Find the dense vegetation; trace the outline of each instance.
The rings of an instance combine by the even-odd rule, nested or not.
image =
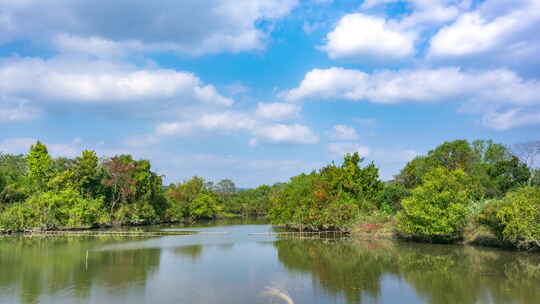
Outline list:
[[[358,222],[382,219],[389,222],[399,237],[431,242],[454,242],[462,240],[467,230],[489,229],[500,243],[523,249],[540,249],[540,175],[538,169],[534,169],[512,153],[508,147],[488,141],[479,140],[471,143],[464,140],[446,142],[427,153],[410,161],[393,180],[384,183],[379,180],[377,168],[372,164],[360,168],[361,160],[357,154],[347,155],[341,166],[332,164],[318,171],[294,177],[271,194],[269,216],[275,224],[281,224],[303,229],[349,229]],[[536,151],[540,155],[540,145]]]
[[[346,155],[340,164],[333,163],[313,172],[292,177],[287,183],[260,186],[254,189],[237,189],[234,183],[226,179],[214,184],[197,176],[180,183],[163,186],[163,177],[152,171],[150,163],[145,160],[134,160],[129,154],[101,159],[92,151],[83,151],[81,156],[72,159],[51,157],[43,144],[37,142],[26,155],[0,154],[0,230],[20,230],[35,228],[87,227],[105,225],[129,225],[204,219],[228,216],[267,216],[273,223],[303,230],[348,230],[360,222],[375,218],[387,220],[401,237],[432,242],[453,242],[462,240],[467,230],[487,228],[502,243],[524,249],[540,248],[540,171],[529,161],[540,155],[540,145],[527,148],[526,159],[518,157],[505,146],[482,140],[472,142],[458,140],[446,142],[427,153],[412,160],[391,181],[381,182],[376,165],[372,163],[362,165],[363,160],[357,153]]]
[[[94,151],[83,151],[81,155],[73,159],[63,158],[52,158],[49,154],[46,146],[37,141],[26,155],[0,154],[0,229],[18,231],[30,228],[51,229],[70,227],[92,227],[104,225],[127,225],[202,219],[230,215],[264,215],[268,205],[265,201],[271,188],[265,185],[255,189],[239,191],[231,180],[223,180],[215,185],[198,177],[177,184],[163,187],[163,177],[152,171],[150,163],[145,160],[135,160],[129,155],[122,155],[100,160]]]

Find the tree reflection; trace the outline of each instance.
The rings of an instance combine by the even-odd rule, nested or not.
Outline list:
[[[160,260],[160,249],[148,248],[129,250],[91,250],[102,245],[129,241],[133,241],[132,238],[107,236],[96,238],[86,237],[4,238],[0,244],[0,287],[10,287],[20,292],[20,298],[23,303],[39,303],[41,295],[53,295],[67,288],[71,289],[76,297],[83,300],[89,298],[91,288],[98,284],[114,290],[127,285],[135,281],[144,284],[151,273],[158,268]],[[88,250],[88,258],[85,257]]]
[[[173,250],[175,254],[179,254],[181,256],[190,258],[193,261],[197,261],[201,257],[203,249],[203,245],[186,245],[188,246],[183,246],[175,248]]]
[[[381,295],[382,278],[387,276],[407,282],[426,303],[445,304],[461,303],[465,304],[484,303],[536,303],[540,297],[540,255],[510,252],[483,248],[408,243],[389,241],[356,241],[280,240],[275,243],[280,261],[289,271],[311,274],[319,287],[334,295],[342,294],[348,303],[361,303],[364,297],[379,299]]]

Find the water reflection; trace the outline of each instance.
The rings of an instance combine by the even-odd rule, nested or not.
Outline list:
[[[106,286],[109,290],[120,290],[130,285],[137,284],[144,286],[152,272],[158,268],[160,261],[160,248],[129,250],[97,251],[93,249],[103,245],[121,242],[140,241],[124,237],[115,237],[107,236],[98,238],[90,237],[59,237],[33,238],[23,237],[3,238],[0,243],[0,288],[18,291],[20,302],[25,303],[41,303],[40,298],[42,294],[55,295],[68,294],[80,300],[88,299],[92,285]]]
[[[365,298],[379,303],[382,293],[382,285],[389,276],[394,280],[404,281],[413,289],[422,302],[440,304],[461,303],[465,304],[484,303],[537,303],[540,298],[540,256],[536,254],[524,254],[488,249],[468,247],[406,243],[391,241],[346,241],[296,240],[288,239],[275,242],[280,262],[291,272],[309,273],[314,277],[316,286],[335,296],[342,294],[348,303],[362,303]],[[396,302],[405,303],[402,299],[396,298],[391,301],[386,300],[381,302]],[[417,298],[410,303],[419,303]]]
[[[390,241],[364,241],[321,239],[276,239],[276,235],[269,235],[271,226],[251,225],[213,226],[198,225],[195,229],[210,232],[226,231],[226,234],[197,234],[189,236],[173,236],[141,238],[107,236],[103,237],[52,237],[42,238],[10,237],[0,238],[0,303],[186,303],[253,304],[280,303],[284,298],[264,296],[264,292],[274,287],[287,293],[297,304],[338,303],[433,303],[437,304],[516,303],[537,303],[540,298],[540,255],[470,247],[421,244]],[[175,230],[183,227],[168,227]]]
[[[202,245],[190,245],[186,246],[178,247],[172,250],[175,254],[179,254],[180,256],[189,257],[192,261],[196,261],[200,258],[202,253],[203,247]]]

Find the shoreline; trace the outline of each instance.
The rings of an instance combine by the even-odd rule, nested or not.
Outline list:
[[[158,225],[177,224],[191,224],[200,223],[206,221],[195,221],[186,219],[181,221],[138,224],[131,224],[115,225],[107,224],[91,227],[69,227],[47,228],[31,228],[17,231],[9,230],[0,230],[0,236],[80,236],[113,235],[137,236],[148,235],[186,235],[186,233],[174,233],[150,231],[132,232],[126,232],[116,231],[113,229],[144,227],[149,227]],[[355,227],[346,232],[353,240],[375,241],[378,240],[394,240],[414,243],[435,244],[439,244],[436,242],[427,242],[401,237],[393,230],[393,225],[391,222],[383,223],[375,223],[364,222],[355,224]],[[492,234],[484,229],[477,229],[473,231],[466,231],[463,239],[457,242],[447,244],[458,246],[467,246],[493,248],[510,251],[521,252],[540,252],[540,249],[526,250],[521,250],[499,240]],[[227,217],[219,219],[229,219],[232,217]],[[272,225],[275,227],[284,227],[277,225]],[[241,216],[234,218],[245,218]],[[319,232],[324,234],[324,231]]]

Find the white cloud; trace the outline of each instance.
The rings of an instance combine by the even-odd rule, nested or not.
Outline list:
[[[189,122],[171,122],[169,123],[163,123],[159,124],[156,128],[156,134],[159,136],[184,136],[193,134],[194,127],[193,123]]]
[[[532,111],[524,111],[518,108],[514,108],[504,111],[490,111],[484,116],[482,121],[484,125],[497,130],[505,130],[517,127],[529,125],[540,124],[540,110],[537,109]]]
[[[217,113],[213,113],[203,114],[198,120],[196,124],[207,130],[219,130],[232,131],[241,130],[245,129],[250,130],[255,128],[257,123],[255,120],[242,113],[235,112],[229,111],[230,112]]]
[[[315,144],[319,142],[319,137],[312,132],[308,127],[302,125],[296,124],[292,125],[278,124],[271,124],[273,125],[268,125],[257,128],[254,133],[261,138],[271,142],[278,143],[287,143],[310,144]]]
[[[310,98],[325,99],[343,99],[359,101],[364,100],[375,103],[392,104],[408,102],[439,102],[453,100],[464,100],[487,102],[499,102],[523,105],[540,103],[540,98],[537,93],[540,89],[540,83],[536,80],[526,80],[511,71],[502,69],[487,71],[465,71],[458,68],[447,68],[404,70],[395,71],[389,70],[382,70],[369,74],[356,70],[349,70],[341,68],[315,69],[307,73],[305,77],[298,87],[283,93],[284,97],[292,101]]]
[[[95,55],[116,55],[132,51],[173,51],[197,55],[222,52],[238,52],[263,49],[271,27],[262,28],[258,24],[263,21],[274,22],[286,16],[297,4],[297,0],[209,0],[205,1],[193,0],[165,0],[158,3],[140,0],[123,0],[100,2],[81,0],[60,0],[44,2],[40,0],[5,0],[0,2],[0,43],[24,39],[51,42],[63,51],[89,53]]]
[[[540,37],[536,34],[540,24],[540,2],[536,0],[515,0],[510,6],[508,1],[496,0],[482,2],[478,8],[460,15],[455,22],[442,28],[431,38],[428,54],[429,58],[440,60],[444,60],[475,57],[481,63],[504,63],[515,67],[526,68],[532,64],[539,64],[537,53],[540,49]]]
[[[386,104],[393,104],[409,102],[424,103],[453,102],[459,102],[465,105],[461,108],[465,111],[479,111],[485,114],[488,109],[498,109],[504,106],[510,106],[515,108],[534,107],[540,105],[540,83],[537,79],[526,80],[511,71],[503,69],[484,71],[467,71],[454,67],[446,68],[407,70],[392,71],[388,70],[377,71],[369,74],[356,70],[350,70],[339,68],[315,69],[307,73],[305,77],[298,87],[281,94],[285,98],[291,101],[306,99],[341,99]],[[535,119],[528,118],[523,121],[522,125],[535,123]],[[525,108],[516,115],[526,113]]]
[[[277,121],[281,121],[291,119],[298,117],[300,110],[300,106],[296,104],[286,103],[258,103],[258,105],[255,113],[258,117],[271,120]]]
[[[108,104],[113,103],[129,103],[137,101],[154,102],[161,100],[175,100],[181,103],[192,101],[209,104],[228,106],[233,105],[233,100],[219,94],[214,86],[204,84],[198,77],[191,73],[167,69],[149,68],[140,68],[118,62],[98,60],[73,60],[60,57],[49,59],[11,57],[0,61],[0,93],[14,98],[23,98],[34,102],[53,101],[79,104],[98,103]]]
[[[331,59],[339,59],[364,60],[366,56],[384,59],[401,58],[414,54],[414,43],[416,36],[413,32],[405,31],[400,29],[394,24],[382,18],[356,13],[343,16],[337,24],[333,31],[327,34],[326,38],[327,42],[321,49],[325,51]]]
[[[307,98],[319,98],[323,99],[334,98],[339,98],[348,92],[352,88],[365,82],[369,75],[359,71],[335,67],[328,69],[314,69],[306,74],[299,87],[283,93],[280,95],[290,101],[295,101]]]
[[[356,152],[362,157],[370,156],[369,155],[371,151],[369,147],[358,144],[358,143],[341,142],[339,143],[329,143],[327,147],[329,152],[334,155],[338,157],[342,157],[346,154],[354,153]]]
[[[483,52],[492,49],[499,43],[498,39],[502,38],[501,36],[508,34],[520,24],[519,19],[500,17],[490,23],[476,12],[462,15],[457,22],[449,26],[442,29],[432,38],[429,51],[431,56],[457,56]]]
[[[250,146],[254,146],[258,144],[259,140],[274,143],[314,144],[319,142],[319,137],[312,132],[308,127],[297,124],[284,124],[268,123],[251,118],[251,116],[241,112],[229,111],[218,113],[204,113],[198,117],[183,121],[162,123],[157,126],[155,132],[157,136],[183,136],[192,135],[197,132],[226,133],[244,131],[256,137],[249,142]]]
[[[359,137],[355,129],[351,127],[344,125],[335,125],[330,135],[332,138],[342,140],[357,140]]]

